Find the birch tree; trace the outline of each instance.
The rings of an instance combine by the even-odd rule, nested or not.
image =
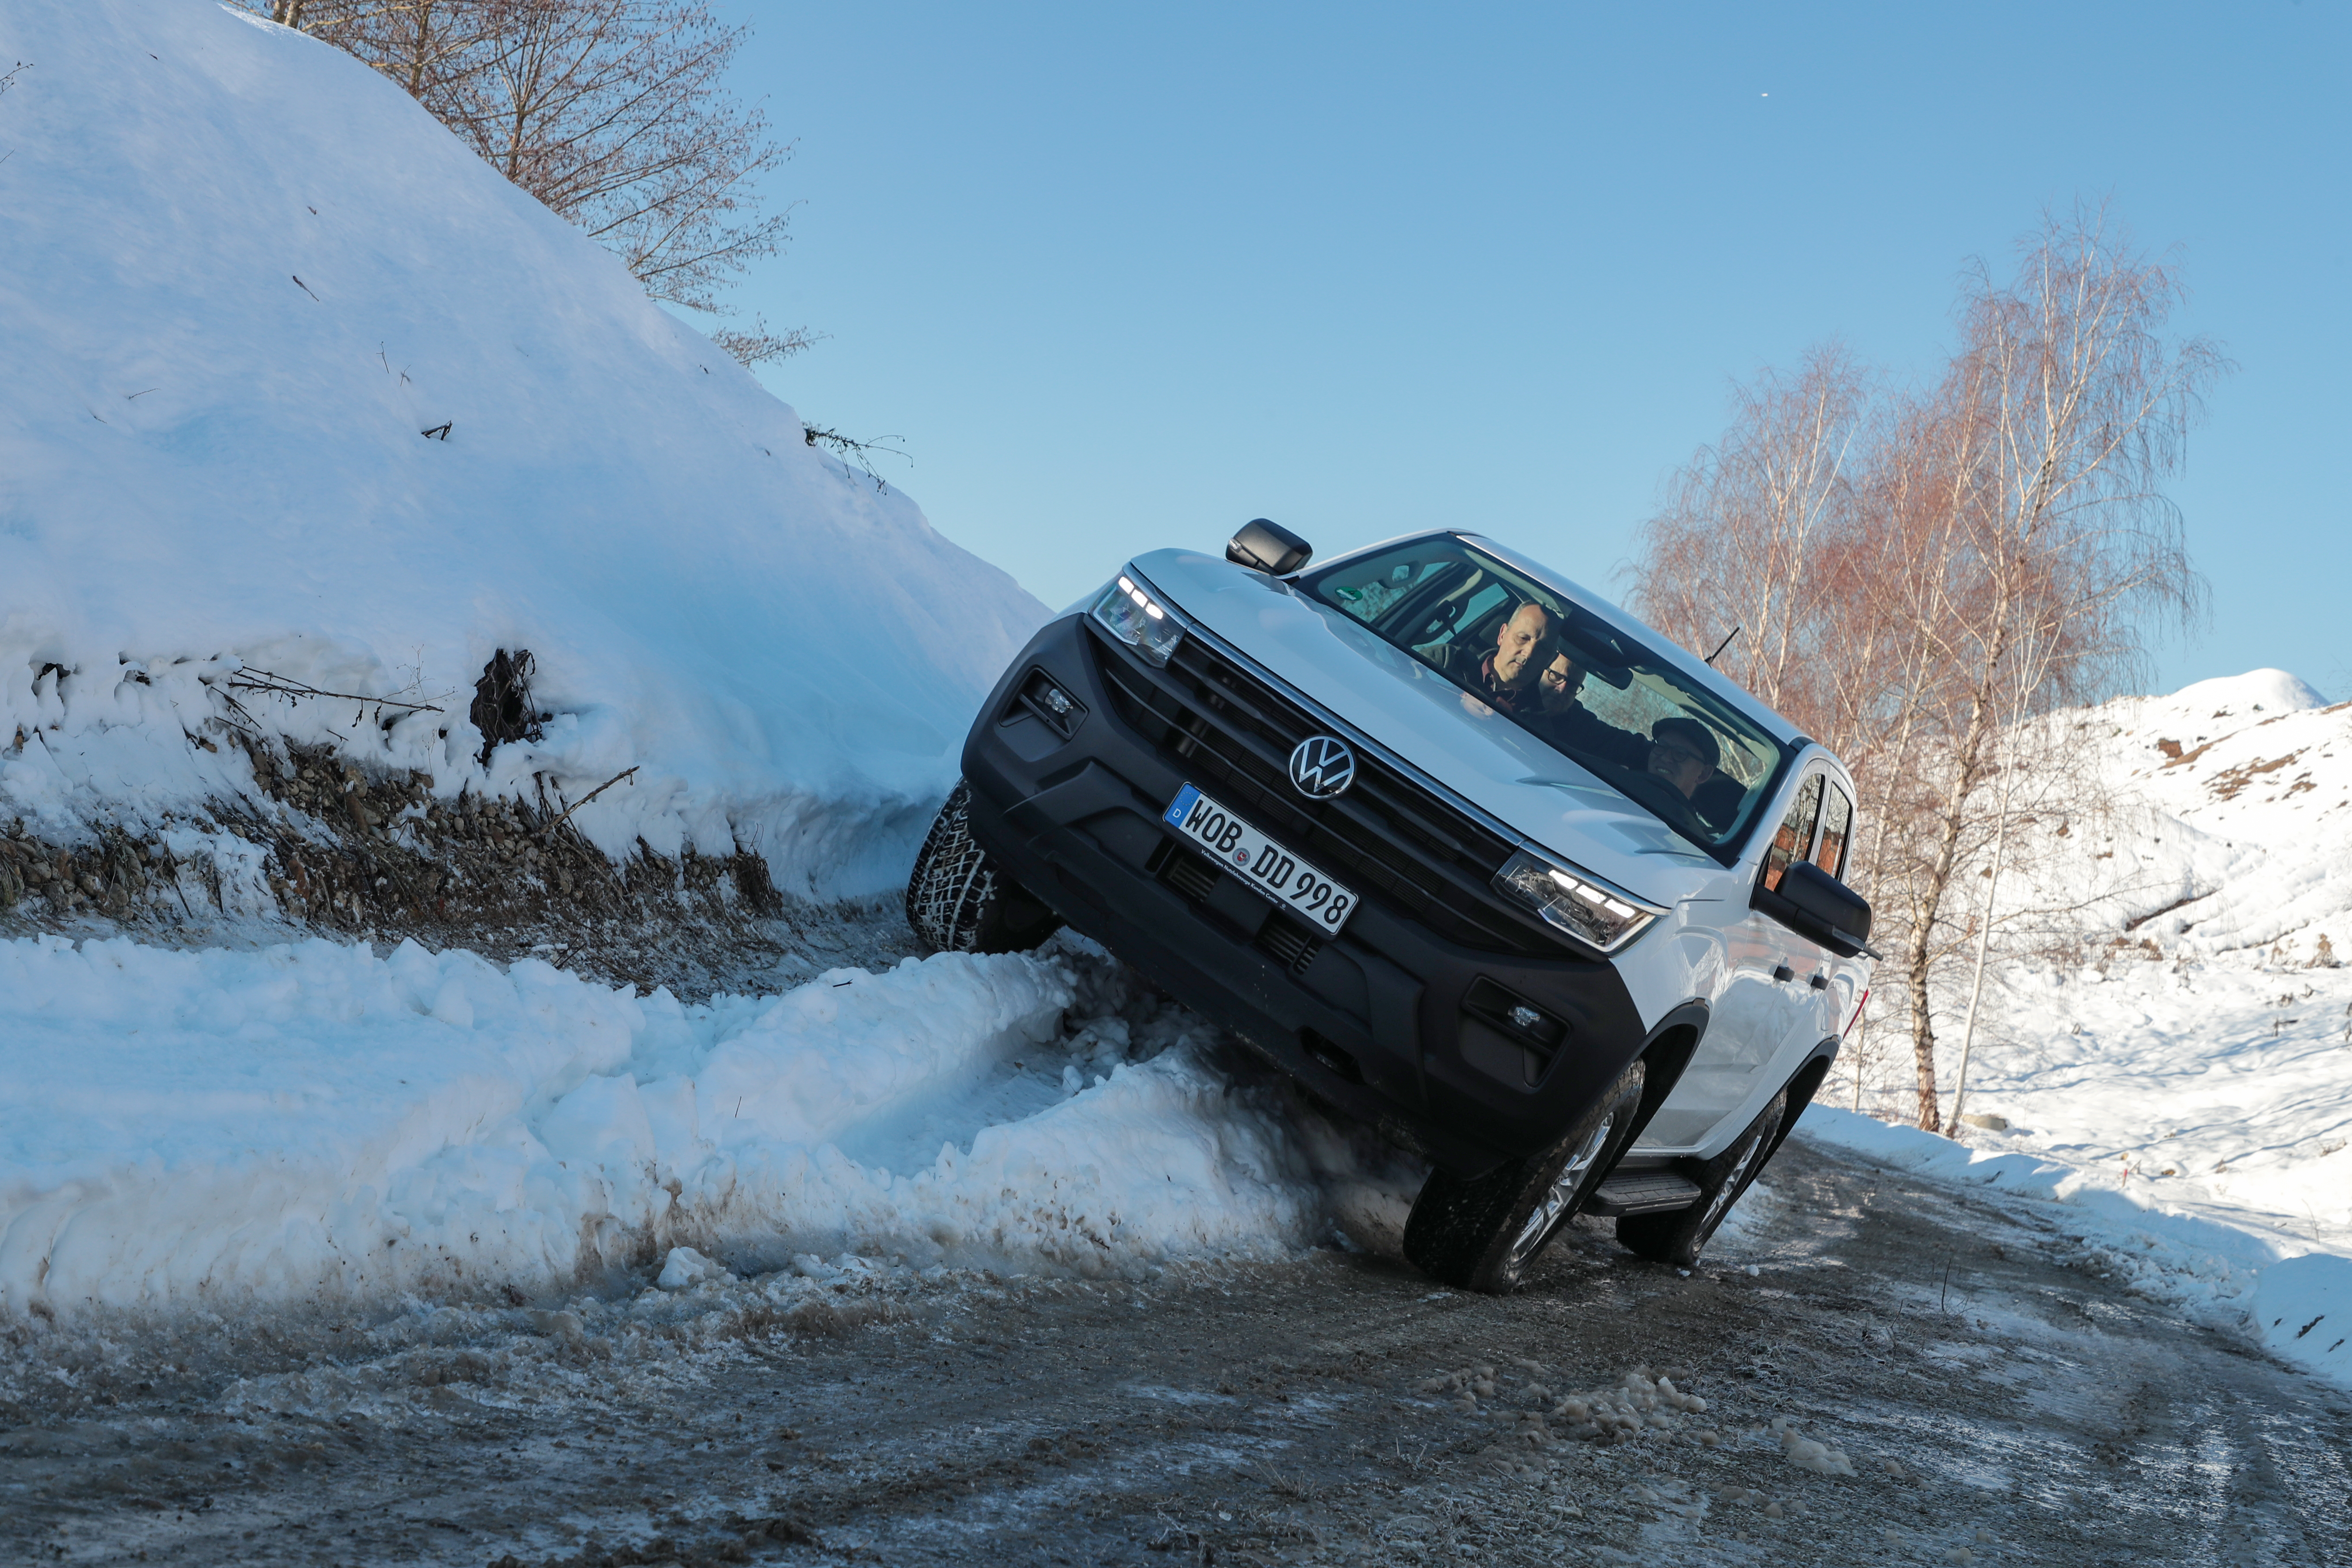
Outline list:
[[[1973,272],[1961,315],[1962,343],[1939,406],[1970,458],[1956,470],[1948,522],[1953,541],[1934,621],[1922,630],[1943,671],[1926,716],[1937,736],[1933,784],[1908,879],[1911,907],[1900,968],[1909,996],[1920,1127],[1941,1131],[1930,973],[1953,883],[1973,838],[2005,842],[2009,795],[1992,769],[1999,737],[2057,706],[2103,696],[2144,671],[2147,633],[2168,623],[2186,627],[2202,610],[2203,582],[2189,562],[2180,514],[2160,488],[2178,469],[2205,392],[2224,363],[2210,342],[2164,335],[2182,292],[2176,271],[2131,250],[2099,207],[2049,219],[2024,247],[2015,279],[1997,285],[1981,268]]]
[[[1704,651],[1736,624],[1756,640],[1721,668],[1843,756],[1855,775],[1865,821],[1849,877],[1873,903],[1889,952],[1877,989],[1899,1004],[1909,1034],[1918,1125],[1940,1131],[1938,987],[1966,973],[1960,1049],[1972,1046],[1996,937],[1996,905],[2017,853],[2016,823],[2059,802],[2067,752],[2021,743],[2026,724],[2059,706],[2103,697],[2142,673],[2149,635],[2194,621],[2203,599],[2177,510],[2164,494],[2221,359],[2210,342],[2166,335],[2182,292],[2176,270],[2132,250],[2100,207],[2049,218],[2021,245],[2015,276],[2002,283],[1979,265],[1967,274],[1951,360],[1920,392],[1885,388],[1836,350],[1816,352],[1796,375],[1743,389],[1730,430],[1674,478],[1664,509],[1643,528],[1633,597],[1648,618],[1688,647]]]
[[[1734,419],[1717,444],[1703,449],[1671,479],[1666,507],[1643,526],[1644,566],[1633,597],[1644,616],[1704,654],[1729,637],[1717,665],[1775,708],[1808,710],[1819,705],[1822,639],[1836,629],[1828,597],[1838,592],[1843,550],[1830,542],[1833,534],[1851,531],[1853,478],[1871,411],[1871,380],[1842,348],[1832,344],[1811,352],[1794,375],[1769,373],[1736,391]]]

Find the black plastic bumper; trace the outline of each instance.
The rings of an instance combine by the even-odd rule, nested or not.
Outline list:
[[[1013,662],[977,719],[963,752],[973,835],[1003,868],[1072,925],[1150,976],[1188,1006],[1227,1027],[1322,1098],[1466,1175],[1549,1147],[1646,1042],[1639,1016],[1613,964],[1576,955],[1563,941],[1557,958],[1478,951],[1441,940],[1390,900],[1368,890],[1346,928],[1303,963],[1263,941],[1274,906],[1231,876],[1203,891],[1200,878],[1170,879],[1168,859],[1178,837],[1160,817],[1188,777],[1184,758],[1121,721],[1099,661],[1135,658],[1076,615],[1047,625]],[[1489,1025],[1497,986],[1565,1025],[1565,1037],[1543,1058]],[[1047,721],[1021,694],[1040,670],[1085,710]]]

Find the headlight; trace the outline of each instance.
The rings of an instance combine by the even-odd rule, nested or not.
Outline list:
[[[1089,613],[1098,624],[1155,667],[1164,667],[1184,636],[1183,626],[1151,589],[1130,572],[1120,574],[1096,600]]]
[[[1524,849],[1515,854],[1493,878],[1496,888],[1531,908],[1548,922],[1607,952],[1624,946],[1656,919],[1656,911],[1636,905],[1621,893],[1584,875]]]

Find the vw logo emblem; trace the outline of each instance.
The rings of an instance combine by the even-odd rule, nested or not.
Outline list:
[[[1356,756],[1345,742],[1332,736],[1312,736],[1300,742],[1289,756],[1288,770],[1290,780],[1300,794],[1313,799],[1327,799],[1342,794],[1352,784],[1356,769]]]

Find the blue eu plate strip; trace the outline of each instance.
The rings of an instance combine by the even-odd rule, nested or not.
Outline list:
[[[1200,792],[1192,785],[1185,784],[1163,816],[1163,820],[1171,826],[1181,826],[1192,805],[1200,797]]]

